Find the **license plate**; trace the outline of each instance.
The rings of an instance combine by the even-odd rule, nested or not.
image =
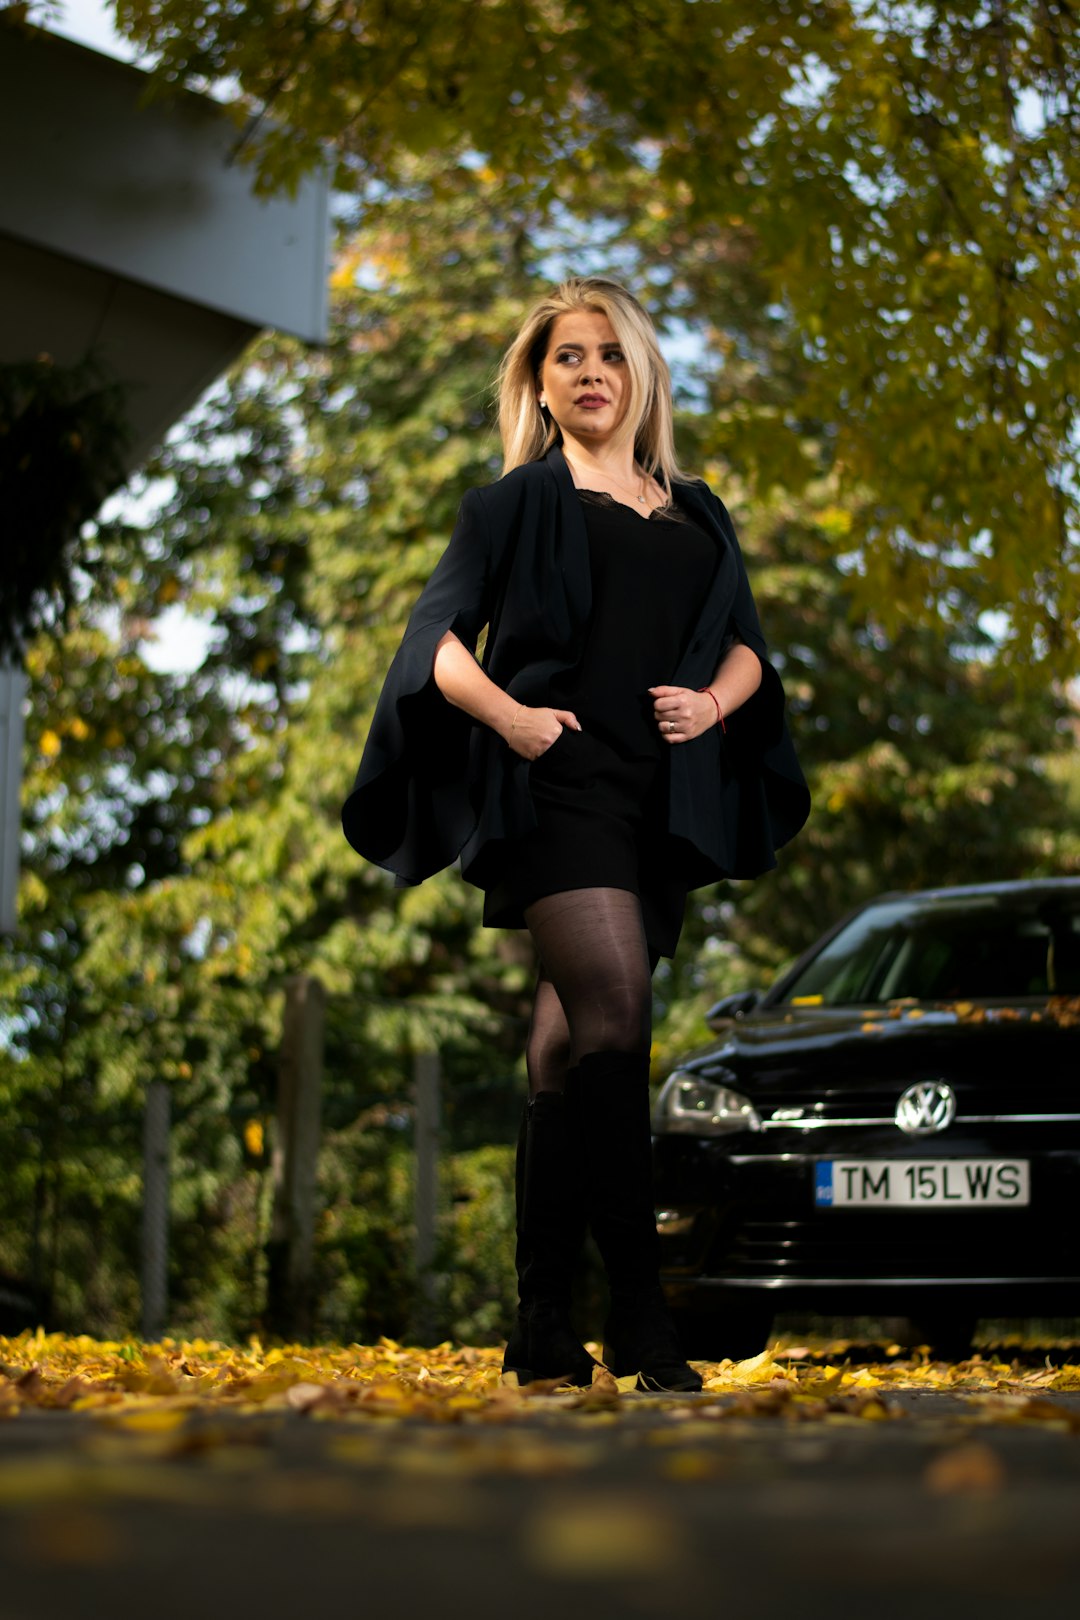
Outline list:
[[[943,1160],[821,1160],[815,1165],[815,1206],[822,1208],[874,1208],[1017,1207],[1030,1205],[1029,1161],[969,1158]]]

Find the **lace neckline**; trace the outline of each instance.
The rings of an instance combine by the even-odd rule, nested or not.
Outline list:
[[[628,511],[641,521],[649,521],[655,518],[678,521],[677,508],[671,503],[649,509],[631,505],[612,496],[609,492],[589,489],[575,486],[578,494],[584,503],[598,506],[607,509],[622,509]]]

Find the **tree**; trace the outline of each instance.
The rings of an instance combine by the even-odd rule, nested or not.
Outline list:
[[[335,265],[333,341],[320,353],[281,338],[259,340],[145,473],[168,492],[136,534],[107,527],[95,544],[124,559],[78,607],[67,639],[34,644],[23,935],[0,965],[9,1036],[0,1063],[13,1169],[0,1191],[9,1264],[27,1265],[35,1210],[68,1322],[115,1333],[133,1320],[138,1112],[145,1080],[160,1075],[173,1086],[176,1150],[174,1325],[237,1334],[259,1325],[267,1152],[260,1130],[272,1112],[282,984],[291,972],[317,973],[328,992],[325,1124],[317,1253],[322,1333],[362,1337],[403,1331],[410,1309],[408,1121],[412,1047],[435,1040],[444,1052],[454,1211],[447,1224],[448,1328],[493,1333],[505,1318],[511,1267],[508,1202],[532,958],[519,939],[480,928],[480,897],[451,873],[406,891],[347,851],[337,821],[383,675],[413,600],[448,537],[461,491],[499,472],[489,404],[494,367],[527,299],[580,250],[581,222],[533,210],[469,153],[413,165],[344,225]],[[971,872],[1033,871],[1069,855],[1059,787],[1038,763],[1056,747],[1056,700],[1018,694],[982,655],[974,601],[952,642],[927,627],[892,636],[855,610],[851,575],[837,567],[857,518],[828,467],[820,428],[799,444],[794,490],[752,497],[754,447],[801,391],[801,353],[788,325],[762,306],[757,268],[737,230],[669,263],[664,221],[647,213],[620,240],[624,274],[691,327],[703,347],[701,364],[682,369],[680,437],[687,463],[706,472],[737,514],[771,642],[783,654],[801,750],[815,780],[816,816],[773,878],[696,895],[677,963],[661,977],[657,1069],[700,1030],[708,994],[765,975],[839,910],[888,882],[942,881]],[[213,633],[205,664],[188,679],[154,674],[141,640],[165,606],[201,614]]]
[[[457,224],[487,252],[487,265],[446,245],[446,216],[425,232],[422,184],[369,217],[367,237],[342,259],[338,337],[327,355],[272,340],[258,345],[146,473],[173,491],[113,582],[121,636],[91,626],[110,605],[104,594],[81,603],[82,622],[65,641],[32,650],[35,710],[27,746],[50,763],[28,779],[32,821],[23,903],[41,911],[6,964],[12,1040],[0,1060],[14,1114],[34,1095],[29,1131],[42,1140],[73,1102],[48,1075],[74,1076],[78,1130],[58,1146],[64,1177],[112,1097],[131,1137],[143,1084],[153,1073],[173,1081],[183,1167],[176,1196],[192,1218],[176,1232],[186,1286],[175,1306],[225,1330],[252,1325],[259,1281],[237,1248],[258,1226],[260,1196],[244,1131],[271,1109],[282,983],[292,971],[315,971],[329,989],[324,1210],[319,1245],[325,1323],[341,1332],[402,1331],[409,1312],[407,1121],[412,1048],[438,1043],[461,1102],[449,1115],[463,1149],[514,1132],[514,1079],[532,967],[529,953],[480,932],[476,902],[450,876],[405,895],[345,849],[338,817],[393,640],[452,523],[460,488],[493,474],[485,395],[505,330],[521,308],[490,286],[522,228],[520,218],[494,222],[476,198],[477,176],[461,169]],[[213,621],[214,647],[191,685],[152,676],[137,645],[161,608],[181,603]],[[115,1277],[133,1264],[135,1176],[110,1164],[108,1189],[125,1188],[126,1216],[103,1196],[90,1230]],[[79,719],[78,742],[93,747],[94,769],[69,741],[66,705],[82,634],[93,640],[95,688],[111,724]],[[78,1243],[57,1248],[67,1318],[79,1319]],[[65,926],[62,971],[54,964],[56,933],[82,875],[77,918]],[[131,835],[146,773],[146,839]],[[20,1186],[8,1205],[16,1229],[31,1192]],[[89,828],[97,843],[87,872],[78,857]],[[130,1314],[130,1295],[117,1288],[111,1308]],[[161,817],[167,822],[168,857],[158,853]],[[352,284],[361,257],[368,289]],[[199,725],[200,694],[211,712]]]
[[[1075,747],[1076,711],[1061,692],[1025,690],[997,665],[974,603],[953,637],[927,626],[907,626],[889,635],[882,618],[858,612],[850,578],[835,565],[853,514],[836,500],[835,485],[825,479],[795,499],[782,495],[764,509],[740,501],[737,470],[714,473],[727,481],[769,638],[786,682],[801,759],[811,783],[814,805],[809,824],[780,856],[776,871],[749,884],[723,884],[694,896],[676,963],[658,976],[658,1067],[668,1066],[689,1043],[705,1038],[701,1015],[709,1001],[728,991],[764,984],[850,908],[886,891],[1080,871],[1080,847],[1067,767]]]
[[[71,604],[73,558],[79,554],[80,526],[93,518],[107,494],[125,479],[122,453],[129,439],[125,389],[100,360],[89,355],[70,367],[59,366],[46,354],[31,362],[0,365],[0,498],[3,504],[5,567],[0,583],[0,660],[15,659],[32,631],[63,616]],[[89,560],[84,550],[81,564],[85,575]],[[99,569],[108,563],[99,553],[96,559]]]
[[[509,194],[623,222],[621,177],[630,172],[671,237],[673,263],[739,231],[771,306],[782,313],[801,349],[803,392],[765,423],[756,418],[755,490],[789,480],[810,423],[821,424],[840,493],[856,513],[848,537],[859,602],[881,615],[891,635],[910,621],[959,627],[969,604],[1004,616],[1003,657],[1063,677],[1080,667],[1076,436],[1080,308],[1074,294],[1080,28],[1070,0],[933,0],[916,7],[898,0],[602,0],[446,0],[439,5],[300,0],[267,8],[207,5],[200,0],[119,0],[118,26],[153,58],[161,85],[236,82],[248,121],[239,139],[266,186],[290,184],[332,144],[339,186],[362,197],[396,180],[402,158],[465,147],[486,159]]]
[[[226,1115],[258,1008],[196,994],[194,974],[197,933],[177,881],[186,833],[213,811],[217,776],[231,748],[244,749],[228,709],[208,679],[185,681],[153,673],[138,650],[139,626],[121,620],[119,634],[94,623],[84,596],[63,638],[38,637],[28,648],[30,710],[26,743],[24,858],[18,935],[0,955],[0,1157],[0,1249],[5,1267],[29,1278],[49,1320],[109,1332],[137,1316],[141,1109],[146,1082],[155,1077],[170,1081],[174,1098],[174,1244],[179,1255],[215,1252],[212,1187],[242,1158],[238,1123]],[[200,1271],[177,1267],[174,1306],[183,1315],[186,1282]]]

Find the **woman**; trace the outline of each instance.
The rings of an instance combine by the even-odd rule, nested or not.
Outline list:
[[[658,1245],[652,1196],[649,1078],[651,975],[659,956],[674,954],[688,890],[726,876],[751,877],[775,864],[774,851],[805,822],[810,800],[785,726],[782,685],[769,663],[730,517],[710,490],[680,473],[674,456],[670,375],[643,307],[616,282],[593,276],[568,280],[533,309],[504,359],[499,385],[504,477],[465,496],[450,544],[417,603],[382,693],[343,822],[350,844],[410,884],[460,858],[463,877],[485,890],[485,924],[529,928],[540,967],[526,1052],[530,1094],[519,1143],[517,1179],[519,1314],[503,1365],[520,1377],[589,1383],[595,1366],[569,1322],[570,1281],[587,1225],[599,1246],[611,1292],[603,1359],[617,1377],[636,1373],[644,1388],[699,1389],[702,1381],[686,1363],[658,1283]],[[473,652],[485,624],[489,632],[481,666]]]

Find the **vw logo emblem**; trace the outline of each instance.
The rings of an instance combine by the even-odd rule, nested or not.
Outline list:
[[[900,1097],[895,1110],[895,1124],[908,1135],[926,1135],[942,1131],[954,1120],[956,1112],[956,1099],[952,1087],[941,1081],[921,1081],[907,1088]]]

